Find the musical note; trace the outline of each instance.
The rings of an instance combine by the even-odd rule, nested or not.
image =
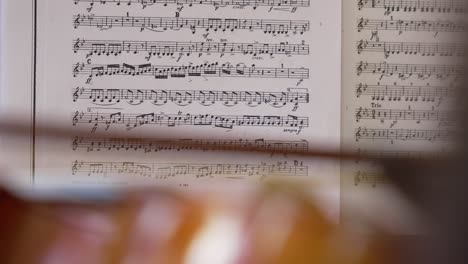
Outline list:
[[[261,31],[266,34],[271,34],[275,35],[280,34],[303,34],[310,30],[310,26],[309,21],[299,20],[279,20],[249,19],[225,18],[193,18],[171,17],[144,17],[122,16],[97,16],[93,14],[85,15],[74,15],[72,22],[75,28],[84,27],[95,27],[104,30],[116,28],[137,28],[141,31],[146,30],[163,32],[162,31],[172,30],[189,29],[194,35],[198,29],[202,29],[206,32],[231,32],[239,30],[257,31]]]
[[[403,141],[416,140],[420,140],[434,142],[440,140],[447,140],[453,137],[454,132],[449,130],[437,130],[415,129],[384,129],[364,128],[358,127],[355,131],[355,137],[356,141],[364,140],[396,140]]]
[[[465,26],[463,23],[459,23],[451,21],[440,21],[418,20],[391,20],[393,19],[388,20],[370,19],[361,18],[357,20],[357,25],[358,33],[365,30],[380,31],[380,30],[387,31],[410,32],[465,32]]]
[[[434,13],[467,13],[467,8],[465,0],[448,0],[442,1],[438,0],[432,1],[410,0],[403,0],[405,1],[397,0],[358,0],[358,8],[359,10],[371,8],[384,9],[388,15],[393,12],[411,12]]]
[[[103,106],[114,105],[125,101],[129,104],[134,105],[138,105],[146,102],[150,102],[155,105],[160,106],[170,102],[174,103],[180,106],[186,106],[191,104],[197,102],[204,106],[209,106],[219,102],[228,107],[236,106],[241,102],[251,107],[255,107],[262,104],[266,104],[276,108],[280,108],[289,105],[293,105],[295,111],[300,104],[305,104],[309,103],[309,94],[306,89],[290,88],[285,92],[271,92],[250,90],[250,91],[195,90],[185,90],[127,89],[93,89],[76,87],[73,91],[73,101],[83,100],[90,101],[94,104]]]
[[[166,114],[148,113],[140,114],[116,112],[114,113],[82,112],[74,115],[73,125],[84,124],[93,124],[96,129],[100,125],[104,125],[106,130],[112,125],[124,125],[127,129],[131,129],[147,125],[175,127],[176,126],[208,126],[228,129],[232,129],[237,126],[241,126],[258,127],[262,126],[267,127],[288,127],[301,129],[309,126],[309,121],[308,117],[299,117],[290,115],[286,116],[271,116],[249,115],[225,115],[178,113],[180,114]]]
[[[129,6],[133,4],[140,4],[143,9],[149,6],[157,4],[161,4],[165,6],[170,4],[179,5],[211,5],[216,7],[231,6],[243,6],[241,7],[249,6],[256,7],[260,6],[283,7],[309,7],[310,3],[310,0],[244,0],[240,1],[236,0],[72,0],[75,4],[84,3],[88,3],[92,7],[95,2],[104,5],[108,3],[114,4],[118,6],[122,4]]]
[[[447,112],[444,112],[436,110],[415,110],[393,109],[386,109],[366,108],[360,107],[355,110],[356,120],[358,123],[361,119],[376,120],[404,120],[427,121],[434,121],[441,122],[448,121],[451,115]]]
[[[97,77],[119,75],[124,75],[136,77],[145,76],[151,76],[157,79],[179,78],[200,77],[210,78],[211,77],[226,77],[257,78],[276,78],[299,79],[309,79],[309,70],[304,68],[276,68],[256,67],[255,65],[247,66],[243,64],[233,65],[229,63],[220,64],[216,63],[207,63],[196,65],[179,66],[155,65],[150,64],[132,65],[124,63],[122,64],[83,64],[77,69],[76,64],[73,65],[73,76],[84,75],[90,77]]]
[[[455,87],[423,86],[415,86],[393,85],[380,85],[382,84],[371,85],[360,83],[356,85],[356,95],[358,98],[362,96],[370,96],[371,100],[378,101],[388,100],[389,101],[404,101],[411,102],[415,101],[428,102],[434,102],[437,98],[440,102],[444,98],[450,97],[454,95]]]
[[[464,44],[448,43],[433,43],[411,42],[397,42],[375,41],[361,40],[356,43],[358,54],[365,52],[382,53],[387,58],[391,55],[405,55],[432,56],[439,56],[443,57],[454,56],[466,56],[467,52],[466,46]]]
[[[286,153],[303,152],[308,150],[308,142],[303,140],[301,141],[283,141],[259,139],[172,139],[142,140],[143,139],[103,138],[90,138],[76,137],[72,143],[72,149],[77,150],[82,149],[88,152],[97,151],[140,151],[147,153],[165,151],[198,150],[206,151],[215,150],[241,150],[258,149],[264,151],[268,151],[272,153]]]
[[[74,53],[82,52],[86,52],[88,57],[95,56],[119,56],[125,54],[138,54],[144,52],[147,60],[154,56],[162,57],[167,56],[171,57],[176,56],[178,57],[183,55],[188,56],[193,55],[198,56],[210,54],[218,54],[222,56],[225,54],[239,54],[255,56],[268,55],[285,55],[289,56],[304,55],[309,55],[309,45],[305,44],[289,44],[288,42],[272,43],[240,43],[218,42],[204,42],[162,41],[135,41],[125,40],[121,41],[103,40],[97,40],[75,39],[72,44]]]
[[[124,176],[140,176],[155,179],[169,179],[179,177],[210,178],[219,177],[229,178],[233,176],[240,177],[250,177],[281,176],[308,176],[308,167],[303,165],[299,162],[294,162],[293,166],[286,162],[278,162],[269,164],[265,163],[251,164],[231,164],[227,163],[213,164],[179,163],[151,163],[129,162],[97,162],[75,161],[81,165],[73,170],[75,176],[82,174],[89,176],[101,177]]]
[[[356,64],[356,72],[358,76],[362,74],[377,74],[382,76],[380,77],[390,77],[395,76],[399,78],[404,80],[413,77],[420,79],[427,79],[433,77],[440,79],[446,79],[450,77],[459,77],[463,72],[463,66],[459,65],[450,65],[428,64],[394,64],[385,62],[377,63],[372,63],[361,61]]]

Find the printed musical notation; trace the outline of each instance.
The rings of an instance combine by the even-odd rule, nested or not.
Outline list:
[[[358,76],[362,74],[377,74],[382,76],[380,77],[387,77],[396,76],[401,79],[407,79],[412,77],[416,77],[419,79],[427,79],[431,77],[434,77],[438,79],[446,79],[452,77],[460,77],[463,71],[463,66],[459,65],[450,65],[428,64],[394,64],[385,62],[377,63],[372,63],[361,61],[356,64],[356,72]]]
[[[391,182],[385,176],[379,173],[375,172],[369,172],[358,170],[360,171],[357,171],[354,177],[354,182],[355,186],[364,185],[362,184],[370,185],[375,188],[377,185],[384,184],[388,184]]]
[[[154,56],[162,57],[165,56],[189,56],[193,54],[199,57],[203,55],[218,54],[222,57],[226,54],[239,54],[255,56],[266,55],[285,55],[289,56],[302,55],[309,55],[309,45],[305,44],[290,44],[287,42],[282,42],[277,44],[271,43],[239,43],[217,42],[185,42],[163,41],[132,41],[96,40],[76,39],[72,41],[75,54],[82,51],[87,53],[86,57],[90,57],[94,55],[101,56],[118,56],[124,54],[138,54],[142,52],[147,54],[146,59],[148,60]]]
[[[309,103],[309,94],[306,89],[290,88],[285,92],[247,91],[231,91],[209,90],[184,90],[128,89],[94,89],[77,87],[73,92],[73,101],[76,102],[79,100],[90,101],[94,104],[104,106],[117,104],[124,101],[131,105],[138,105],[147,101],[158,106],[164,105],[171,102],[180,106],[186,106],[191,104],[197,102],[204,106],[209,106],[221,101],[223,106],[236,106],[240,102],[244,103],[248,106],[253,107],[265,104],[278,108],[284,107],[288,105],[293,105],[293,111],[297,109],[300,104],[305,104]]]
[[[309,126],[309,117],[287,116],[270,116],[248,115],[225,115],[180,113],[176,114],[150,113],[140,114],[116,112],[116,113],[81,112],[77,111],[72,115],[72,122],[73,126],[80,124],[90,124],[94,125],[92,132],[100,125],[104,125],[107,131],[111,125],[124,125],[127,129],[131,129],[147,125],[175,127],[176,126],[208,126],[228,129],[232,129],[237,126],[262,127],[285,127],[302,129]]]
[[[441,13],[449,13],[453,12],[458,13],[465,13],[467,10],[466,2],[463,0],[445,0],[437,1],[439,0],[432,1],[410,0],[406,0],[402,1],[400,0],[358,0],[357,4],[359,10],[366,8],[380,8],[386,10],[386,14],[390,14],[392,12],[415,12],[432,13],[436,12]]]
[[[355,116],[358,123],[361,119],[376,120],[390,120],[394,121],[399,120],[412,120],[420,122],[421,121],[428,121],[445,122],[449,120],[451,116],[448,112],[446,112],[435,110],[412,110],[394,109],[366,108],[360,107],[355,110]]]
[[[203,77],[207,78],[214,77],[231,77],[254,78],[276,78],[299,79],[301,80],[309,78],[309,69],[301,68],[276,68],[256,67],[254,64],[249,67],[244,64],[233,65],[229,63],[220,64],[216,63],[206,63],[198,65],[177,66],[155,65],[149,64],[132,65],[124,63],[122,64],[93,64],[77,63],[72,66],[73,76],[84,75],[90,77],[95,77],[119,75],[124,75],[137,77],[140,76],[151,76],[158,79],[197,77]]]
[[[451,87],[423,86],[414,86],[392,85],[380,85],[382,84],[371,85],[360,83],[356,85],[356,97],[358,98],[362,96],[370,96],[371,100],[378,101],[388,100],[389,101],[405,101],[414,102],[418,101],[427,102],[433,102],[437,100],[441,101],[442,99],[447,98],[453,96],[455,88]]]
[[[255,8],[260,6],[281,7],[309,7],[310,3],[310,0],[73,0],[75,4],[84,3],[88,3],[91,7],[94,6],[94,3],[100,3],[102,6],[108,3],[118,5],[125,5],[129,6],[133,4],[140,4],[143,9],[149,6],[157,4],[161,4],[165,6],[170,4],[181,5],[186,5],[190,6],[195,5],[211,5],[216,7],[233,6],[251,6]]]
[[[349,90],[344,90],[346,111],[344,118],[344,133],[357,154],[356,164],[350,164],[349,184],[361,187],[369,186],[376,187],[391,182],[377,169],[381,168],[377,158],[388,159],[433,159],[441,158],[451,150],[456,127],[451,105],[454,95],[466,68],[460,63],[468,55],[468,51],[462,40],[466,29],[464,14],[468,11],[466,1],[460,0],[364,0],[348,1],[344,0],[343,5],[350,15],[344,20],[345,42],[345,51],[351,53],[344,57],[344,64],[354,66],[354,71],[347,71],[345,66],[344,82],[355,86]],[[359,192],[369,193],[369,189],[359,187]]]
[[[395,140],[407,141],[408,140],[420,140],[433,142],[439,140],[446,140],[450,139],[453,135],[453,131],[443,129],[437,130],[413,129],[378,129],[358,127],[355,131],[355,138],[357,142],[363,139],[368,140],[391,140],[392,142]]]
[[[451,21],[437,21],[415,20],[391,20],[368,19],[362,18],[357,20],[357,28],[359,32],[366,30],[376,31],[383,30],[387,31],[410,32],[436,32],[434,33],[443,32],[464,32],[466,27],[463,23],[459,23]]]
[[[261,176],[259,177],[272,176],[308,176],[308,167],[296,161],[291,165],[287,162],[280,162],[269,164],[264,163],[254,164],[206,164],[184,163],[146,163],[124,162],[96,162],[74,161],[71,167],[72,175],[84,174],[88,176],[108,177],[115,176],[139,176],[157,179],[169,179],[177,177],[185,177],[189,176],[197,178],[212,178],[218,176],[235,179],[239,178]]]
[[[462,44],[446,43],[432,43],[410,42],[383,42],[377,41],[359,40],[356,44],[358,54],[365,52],[382,53],[386,59],[391,55],[415,55],[428,57],[429,56],[443,56],[441,57],[456,56],[460,57],[462,56],[466,56],[467,52],[466,46]]]
[[[76,137],[72,143],[72,150],[84,149],[88,152],[97,151],[142,151],[146,153],[165,151],[200,150],[204,151],[221,150],[249,150],[253,148],[267,152],[278,153],[304,152],[308,150],[308,142],[304,140],[300,141],[282,141],[259,139],[255,139],[251,140],[247,139],[165,139],[152,140],[113,138],[90,138]]]
[[[102,30],[106,30],[114,28],[137,28],[141,30],[162,31],[172,30],[189,29],[194,35],[198,29],[203,29],[207,32],[224,32],[228,31],[231,32],[239,30],[257,31],[261,31],[266,34],[303,34],[310,30],[310,26],[309,21],[295,20],[275,20],[253,19],[219,18],[193,18],[171,17],[144,17],[122,16],[97,16],[92,14],[88,15],[78,15],[73,16],[72,22],[75,28],[82,27],[96,27]]]

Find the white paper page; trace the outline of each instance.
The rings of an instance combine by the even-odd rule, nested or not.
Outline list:
[[[342,122],[343,146],[358,153],[366,153],[389,157],[399,157],[416,158],[429,155],[439,155],[450,150],[449,142],[454,130],[454,122],[450,118],[450,98],[460,80],[465,46],[462,41],[464,1],[376,1],[354,0],[344,1],[343,70],[343,117]],[[380,177],[377,166],[363,167],[359,162],[345,168],[342,180],[342,211],[344,215],[353,214],[352,209],[345,204],[354,198],[368,204],[369,214],[382,219],[391,225],[401,227],[406,226],[396,217],[402,215],[399,203],[392,203],[385,197],[394,191],[385,178]]]
[[[327,210],[337,216],[339,203],[339,168],[335,166],[324,168],[320,162],[293,158],[280,154],[253,156],[244,154],[222,155],[206,149],[202,151],[192,151],[170,147],[170,142],[197,142],[201,144],[259,146],[275,151],[321,147],[338,150],[340,145],[340,110],[341,0],[302,1],[159,1],[153,4],[144,4],[140,1],[80,1],[49,0],[37,2],[37,79],[35,103],[36,124],[40,126],[52,122],[71,128],[90,130],[87,137],[72,137],[66,142],[53,142],[40,138],[36,141],[34,184],[38,186],[50,185],[81,186],[114,186],[166,184],[184,187],[190,187],[219,180],[230,183],[250,181],[256,183],[276,177],[310,182],[333,203]],[[168,140],[161,148],[159,141],[148,143],[115,139],[105,141],[93,138],[93,134],[119,132],[132,136],[153,134]],[[11,48],[7,51],[20,55],[20,50]],[[17,73],[11,79],[21,78]]]

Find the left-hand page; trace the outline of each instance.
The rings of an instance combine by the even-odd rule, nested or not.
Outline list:
[[[247,180],[261,181],[273,176],[324,182],[330,186],[339,186],[339,168],[334,169],[332,178],[316,171],[316,162],[284,156],[281,151],[323,147],[338,149],[340,144],[341,1],[227,0],[184,1],[174,0],[141,1],[129,0],[102,1],[82,0],[37,0],[36,33],[36,73],[33,102],[36,127],[52,123],[74,128],[90,130],[88,136],[71,137],[67,142],[40,138],[35,138],[34,167],[34,184],[99,186],[136,184],[171,183],[183,187],[212,179]],[[272,154],[256,157],[248,155],[220,155],[210,150],[210,145],[253,146],[271,150]],[[92,134],[117,132],[133,136],[154,134],[154,142],[118,138],[102,139]],[[21,57],[25,55],[22,47],[9,46],[7,52]],[[24,71],[8,72],[9,80],[24,78]],[[3,26],[18,32],[27,25],[10,24]],[[198,151],[184,149],[184,141],[189,149],[195,144],[208,146]],[[26,17],[20,8],[14,15]],[[3,70],[11,61],[3,61]],[[24,106],[31,101],[20,101]],[[23,86],[29,92],[32,88]]]

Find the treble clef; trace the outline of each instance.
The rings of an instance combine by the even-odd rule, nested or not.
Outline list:
[[[75,150],[77,149],[78,145],[78,141],[82,141],[81,140],[77,135],[72,143],[72,149]]]
[[[75,175],[78,170],[80,166],[78,161],[76,160],[75,160],[72,165],[72,175]]]
[[[356,69],[358,77],[359,76],[362,74],[364,65],[364,64],[362,60],[358,65]]]
[[[354,182],[355,186],[358,186],[361,182],[361,171],[357,171],[357,172],[354,178]]]
[[[74,21],[74,28],[77,29],[78,27],[79,26],[80,26],[82,19],[81,20],[81,16],[79,13],[76,17],[76,19]]]
[[[77,124],[79,120],[78,116],[81,114],[77,111],[76,111],[73,117],[72,122],[73,126],[77,126],[75,125]]]
[[[361,54],[362,50],[363,52],[364,44],[364,40],[360,40],[357,46],[357,53],[360,54]]]
[[[79,72],[79,66],[80,66],[78,62],[74,67],[73,70],[73,76],[76,77]]]
[[[362,114],[362,107],[361,107],[357,110],[356,115],[356,122],[359,122],[362,117],[361,112]]]
[[[361,18],[361,20],[360,18],[357,26],[358,32],[362,32],[361,31],[364,27],[364,18]]]
[[[80,89],[78,86],[73,94],[73,101],[76,102],[79,97],[79,96],[82,92],[80,94]]]
[[[359,140],[361,137],[361,127],[360,127],[356,129],[355,136],[356,141],[360,141]]]
[[[356,95],[358,99],[362,94],[363,91],[362,90],[363,87],[362,83],[359,83],[356,89]]]
[[[73,47],[74,53],[78,53],[77,52],[84,42],[85,41],[82,41],[78,38],[75,42]]]
[[[364,4],[363,5],[363,0],[359,0],[357,4],[358,8],[358,10],[361,10],[362,9]]]

